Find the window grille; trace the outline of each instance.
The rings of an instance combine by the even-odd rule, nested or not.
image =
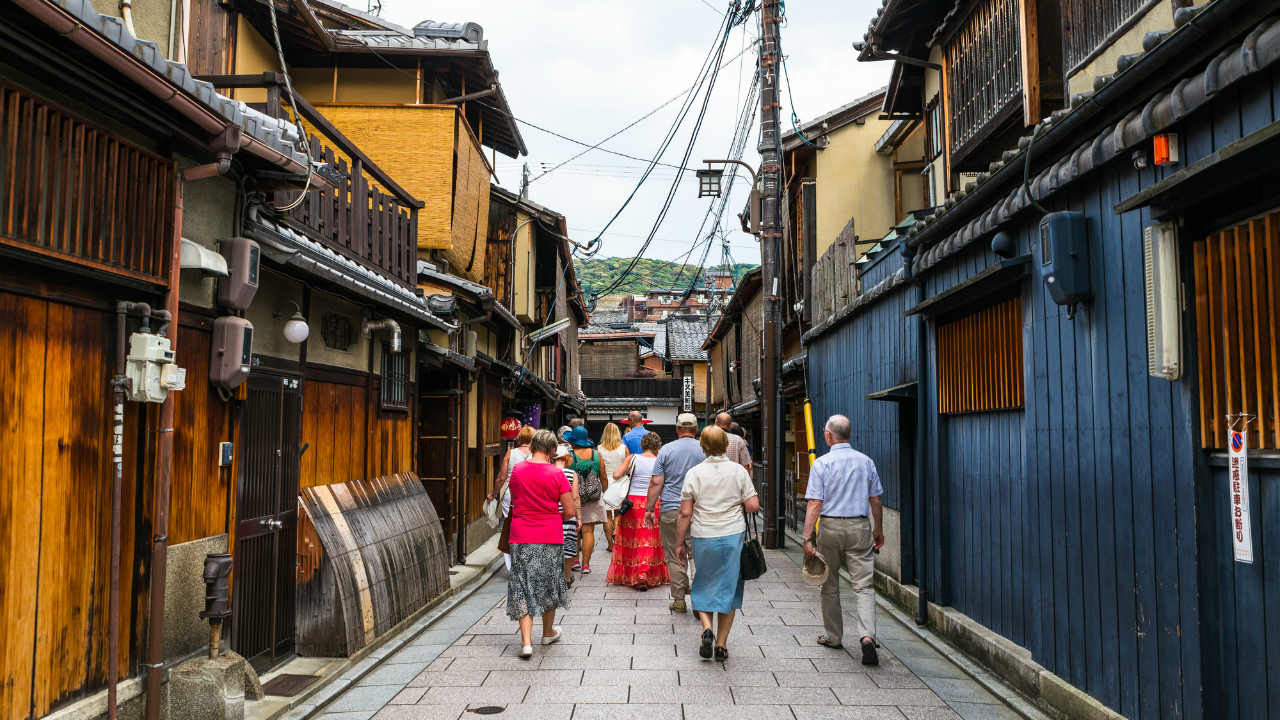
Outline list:
[[[1096,51],[1111,41],[1113,37],[1128,28],[1139,13],[1155,4],[1155,0],[1062,0],[1064,26],[1071,31],[1063,33],[1063,46],[1065,66],[1072,72],[1093,57]]]
[[[408,410],[408,375],[406,354],[402,352],[393,352],[388,343],[382,343],[382,351],[380,397],[380,403],[383,410]]]
[[[986,0],[977,5],[945,47],[947,86],[950,108],[953,153],[961,154],[979,140],[984,131],[994,126],[1021,102],[1022,94],[1018,8],[1018,0]]]
[[[1023,352],[1021,332],[1021,306],[1019,297],[1012,297],[961,318],[940,324],[937,328],[938,398],[940,414],[954,414],[1018,408],[1024,406]]]
[[[1280,213],[1273,212],[1213,233],[1193,246],[1199,398],[1202,448],[1226,449],[1227,414],[1248,413],[1258,416],[1246,428],[1250,449],[1280,449]]]

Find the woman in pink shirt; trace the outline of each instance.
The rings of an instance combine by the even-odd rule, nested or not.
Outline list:
[[[562,630],[554,625],[555,609],[569,606],[568,586],[562,571],[563,534],[562,521],[575,517],[576,509],[572,490],[563,471],[550,461],[556,450],[557,439],[549,430],[538,430],[530,442],[531,457],[514,468],[511,474],[512,518],[509,543],[512,562],[509,580],[507,607],[508,618],[519,621],[522,643],[521,658],[532,657],[532,616],[541,615],[543,627],[542,644],[549,645],[562,639]]]

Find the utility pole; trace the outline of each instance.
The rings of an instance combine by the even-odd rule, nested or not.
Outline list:
[[[763,311],[763,351],[761,379],[762,437],[764,448],[765,520],[764,544],[770,548],[782,547],[785,535],[783,527],[785,505],[782,456],[781,395],[779,386],[781,333],[779,268],[782,232],[780,217],[782,198],[781,170],[783,157],[779,118],[779,70],[781,62],[780,31],[780,0],[761,0],[761,37],[759,45],[761,121],[758,150],[761,156],[760,176],[762,197],[760,239],[761,243]]]

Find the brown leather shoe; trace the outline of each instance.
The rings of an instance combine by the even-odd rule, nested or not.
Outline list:
[[[683,614],[687,612],[687,608],[685,602],[681,599],[673,599],[669,605],[669,611]]]

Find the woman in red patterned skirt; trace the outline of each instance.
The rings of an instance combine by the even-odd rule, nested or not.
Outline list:
[[[629,471],[631,479],[627,498],[633,506],[628,512],[617,516],[612,558],[606,580],[611,584],[629,586],[641,591],[668,583],[669,576],[658,526],[645,527],[644,514],[653,467],[662,442],[657,433],[651,432],[643,436],[641,443],[643,454],[628,456],[626,460],[614,473],[614,480],[622,479]]]

